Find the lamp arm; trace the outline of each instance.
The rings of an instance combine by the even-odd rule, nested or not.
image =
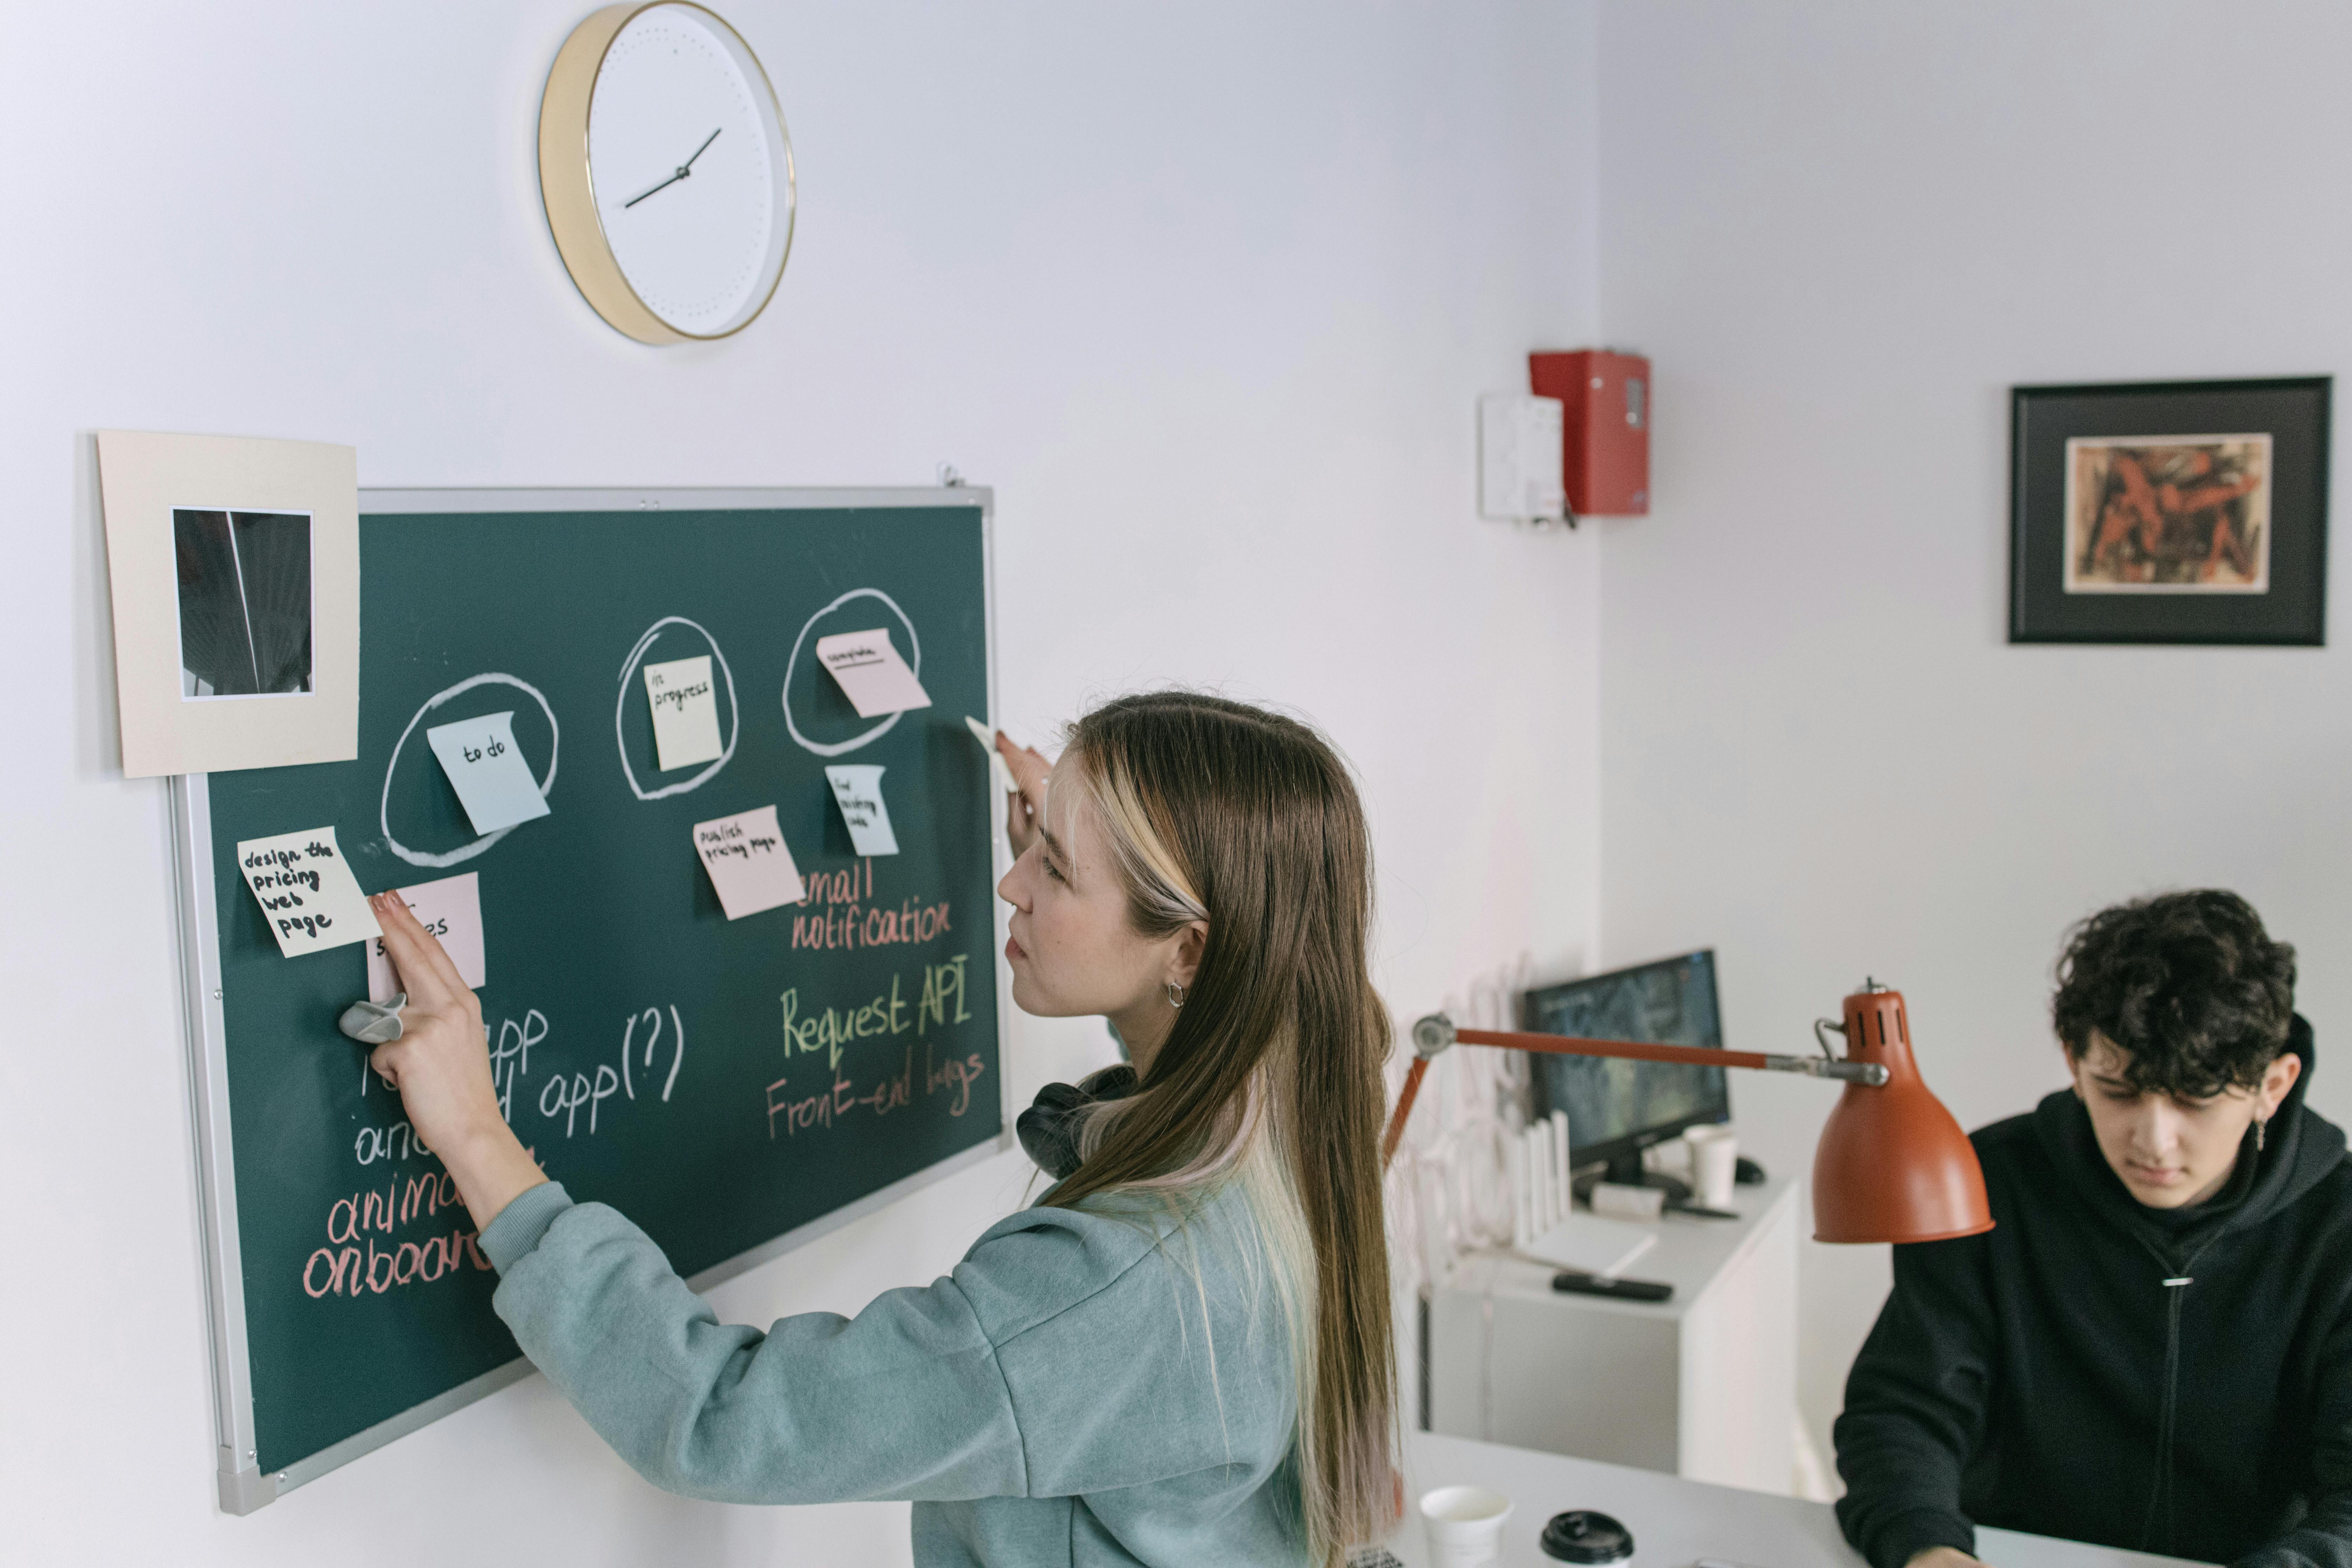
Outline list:
[[[1884,1089],[1885,1092],[1843,1092],[1823,1127],[1811,1170],[1817,1240],[1836,1243],[1924,1242],[1978,1235],[1994,1227],[1981,1168],[1969,1137],[1919,1079],[1901,993],[1866,980],[1862,990],[1845,997],[1843,1023],[1823,1020],[1815,1029],[1823,1057],[1798,1057],[1510,1031],[1459,1029],[1442,1013],[1420,1018],[1411,1029],[1416,1054],[1382,1142],[1383,1162],[1395,1152],[1430,1059],[1459,1043],[1561,1054],[1789,1072]],[[1845,1035],[1852,1055],[1841,1059],[1831,1052],[1826,1036],[1832,1029]]]
[[[1814,1077],[1854,1082],[1882,1088],[1889,1079],[1888,1070],[1884,1065],[1819,1058],[1770,1055],[1763,1064],[1767,1070],[1793,1072]]]
[[[1416,1021],[1412,1032],[1416,1053],[1401,1089],[1399,1100],[1384,1131],[1381,1149],[1383,1171],[1392,1160],[1430,1061],[1455,1043],[1456,1032],[1450,1019],[1443,1013],[1428,1015]]]
[[[1383,1171],[1391,1161],[1427,1068],[1429,1058],[1417,1056],[1410,1067],[1396,1107],[1382,1137],[1381,1156]]]
[[[1725,1050],[1717,1048],[1590,1038],[1527,1032],[1450,1029],[1453,1041],[1557,1054],[1611,1058],[1704,1067],[1782,1071],[1879,1086],[1887,1082],[1887,1069],[1880,1064],[1809,1057]]]
[[[1528,1032],[1457,1028],[1444,1014],[1433,1014],[1417,1020],[1412,1032],[1416,1054],[1382,1139],[1382,1164],[1385,1169],[1398,1146],[1429,1061],[1456,1043],[1559,1054],[1612,1058],[1704,1067],[1771,1070],[1875,1086],[1886,1084],[1889,1071],[1883,1064],[1836,1058],[1722,1050],[1717,1048],[1605,1040]]]

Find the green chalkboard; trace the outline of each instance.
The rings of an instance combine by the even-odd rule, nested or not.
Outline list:
[[[356,762],[214,774],[183,782],[192,994],[213,1261],[225,1498],[238,1512],[522,1371],[465,1208],[334,1020],[366,987],[364,945],[284,959],[235,861],[239,840],[331,826],[367,891],[475,874],[484,930],[483,1010],[509,1124],[576,1199],[609,1202],[645,1227],[688,1278],[723,1275],[1003,1134],[992,828],[986,760],[964,718],[992,716],[986,492],[945,489],[908,496],[777,492],[465,497],[362,496],[360,751]],[[432,725],[505,710],[551,814],[479,838],[424,739]],[[771,805],[809,892],[805,901],[730,921],[693,848],[694,824]],[[642,665],[711,655],[726,754],[719,763],[659,769]],[[887,720],[861,718],[813,654],[819,637],[883,627],[933,703]],[[898,853],[859,858],[828,786],[827,763],[877,764]]]

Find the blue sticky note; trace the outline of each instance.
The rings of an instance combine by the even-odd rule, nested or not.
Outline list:
[[[835,765],[824,768],[857,855],[864,857],[893,856],[899,852],[879,784],[885,767],[879,765]]]
[[[550,809],[512,732],[511,710],[428,728],[425,738],[462,803],[476,832],[486,835],[550,813]]]

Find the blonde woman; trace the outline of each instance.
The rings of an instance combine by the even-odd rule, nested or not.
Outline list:
[[[1017,860],[998,889],[1011,907],[1013,998],[1033,1015],[1106,1015],[1126,1042],[1134,1066],[1048,1091],[1023,1120],[1023,1139],[1056,1180],[1036,1205],[985,1231],[950,1277],[884,1294],[854,1318],[806,1313],[760,1330],[719,1323],[625,1216],[547,1183],[498,1112],[478,1003],[446,957],[395,897],[374,905],[410,998],[404,1037],[371,1058],[456,1180],[501,1277],[494,1305],[528,1355],[645,1478],[686,1495],[742,1503],[912,1499],[914,1559],[921,1565],[1337,1563],[1347,1545],[1384,1535],[1393,1510],[1394,1377],[1378,1152],[1388,1023],[1366,969],[1371,875],[1367,830],[1353,784],[1329,747],[1304,725],[1234,701],[1169,692],[1114,700],[1079,721],[1058,763],[1005,747],[1024,787],[1007,805]]]

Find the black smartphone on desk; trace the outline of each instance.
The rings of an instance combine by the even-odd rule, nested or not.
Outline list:
[[[1584,1294],[1623,1300],[1654,1303],[1670,1300],[1674,1291],[1671,1283],[1611,1278],[1576,1271],[1562,1271],[1553,1275],[1552,1289],[1557,1292]]]

